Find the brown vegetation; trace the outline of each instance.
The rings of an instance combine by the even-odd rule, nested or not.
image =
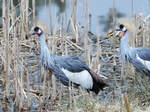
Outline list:
[[[87,19],[89,14],[88,10],[88,4],[87,0],[84,0],[85,4],[83,13],[85,18],[84,32],[80,33],[80,29],[76,20],[76,16],[78,5],[72,5],[72,14],[68,23],[65,27],[63,25],[58,31],[57,27],[56,20],[55,25],[52,35],[47,35],[47,42],[50,49],[54,54],[59,55],[68,55],[66,54],[77,56],[84,60],[93,70],[95,72],[101,75],[106,78],[105,80],[109,83],[109,87],[107,88],[97,96],[92,93],[88,94],[80,89],[76,89],[72,87],[66,87],[56,80],[54,76],[50,80],[50,73],[46,72],[41,66],[40,59],[39,38],[37,38],[30,36],[30,31],[32,28],[28,27],[32,22],[33,26],[38,23],[35,22],[35,0],[32,0],[32,9],[29,8],[29,0],[20,0],[20,3],[16,6],[13,5],[13,0],[2,0],[3,20],[3,25],[1,30],[0,28],[0,111],[59,111],[100,112],[146,112],[150,111],[149,104],[150,106],[150,82],[147,76],[142,77],[140,73],[136,72],[131,65],[125,66],[121,66],[119,59],[118,51],[119,45],[118,41],[114,42],[110,37],[109,39],[101,38],[99,33],[96,34],[97,42],[95,43],[91,41],[89,35],[88,31],[88,27],[89,20]],[[149,32],[149,23],[140,16],[136,16],[134,19],[137,28],[141,28],[136,30],[133,35],[132,45],[135,46],[143,45],[144,46],[149,46],[149,39],[150,41]],[[68,27],[72,27],[73,31],[70,33],[68,33]],[[19,14],[16,14],[16,7],[20,10]],[[142,41],[139,42],[138,38],[142,38]],[[73,0],[71,4],[76,4],[74,0]],[[30,18],[33,18],[34,21],[31,21]],[[126,72],[124,72],[124,68],[126,68]],[[64,28],[66,28],[64,33]]]

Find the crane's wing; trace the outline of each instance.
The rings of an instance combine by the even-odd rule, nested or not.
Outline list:
[[[95,92],[96,94],[98,93],[100,89],[104,89],[102,88],[108,85],[107,84],[103,82],[103,81],[100,76],[95,73],[92,71],[90,69],[83,61],[76,57],[72,56],[56,56],[55,59],[56,63],[62,68],[62,70],[68,78],[71,81],[76,84],[78,84],[82,86],[82,87],[86,89],[90,89],[90,90]]]
[[[69,80],[75,84],[80,85],[84,88],[87,89],[92,89],[93,85],[93,79],[91,75],[89,67],[82,61],[79,58],[71,56],[56,56],[55,58],[55,62],[64,73]]]
[[[52,71],[59,81],[60,80],[64,85],[68,86],[69,84],[69,80],[64,73],[59,67],[56,63],[55,66],[51,66],[51,70],[49,71]]]
[[[90,71],[89,67],[81,60],[79,58],[72,56],[56,56],[55,59],[57,64],[61,65],[59,66],[70,71],[71,72],[80,72],[85,70]]]
[[[145,68],[144,64],[142,64],[138,59],[137,61],[136,57],[132,58],[131,59],[130,57],[129,62],[133,64],[133,66],[137,68],[137,70],[141,72],[143,74],[145,74],[149,76],[150,78],[150,71],[146,68]]]
[[[140,58],[146,61],[150,61],[150,48],[135,48],[136,52]]]
[[[148,74],[146,75],[150,76],[150,48],[134,48],[132,54],[130,58],[130,62],[140,71],[144,74]]]

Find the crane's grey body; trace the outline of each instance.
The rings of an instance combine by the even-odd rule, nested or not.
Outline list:
[[[80,72],[84,70],[90,71],[89,67],[82,61],[78,58],[73,56],[57,56],[56,55],[55,60],[60,63],[58,64],[65,69],[66,69],[72,72]]]
[[[90,69],[85,63],[76,57],[70,56],[55,56],[49,52],[49,50],[45,40],[46,40],[46,37],[42,30],[38,27],[35,27],[34,30],[33,35],[37,34],[40,38],[41,52],[41,59],[42,65],[43,65],[45,69],[49,69],[64,85],[68,86],[70,81],[76,85],[79,86],[79,85],[83,87],[85,89],[90,90],[96,93],[97,95],[101,88],[102,91],[104,87],[108,85],[107,84],[103,82],[103,81],[100,76],[99,76],[91,70]]]
[[[150,76],[150,48],[142,47],[136,48],[132,48],[134,47],[129,46],[128,42],[129,36],[129,31],[126,31],[124,35],[125,36],[122,36],[120,47],[120,55],[121,59],[125,62],[129,62],[133,64],[138,70],[144,74],[148,74],[146,75]]]
[[[82,86],[83,88],[88,89],[92,89],[93,85],[93,80],[90,74],[90,70],[88,66],[82,61],[78,58],[73,56],[55,56],[56,63],[58,62],[60,63],[58,63],[61,69],[69,79],[71,81]]]
[[[55,74],[56,76],[63,84],[68,86],[69,82],[69,80],[70,80],[75,83],[74,84],[78,85],[79,84],[78,80],[80,79],[76,79],[75,82],[73,80],[73,78],[67,76],[66,72],[68,73],[72,73],[70,72],[76,73],[76,76],[77,76],[77,73],[81,72],[85,70],[90,71],[89,67],[82,61],[76,57],[70,56],[55,56],[49,52],[49,50],[46,43],[45,38],[46,36],[43,34],[42,34],[40,39],[41,47],[41,56],[42,64],[47,70],[47,68]],[[91,89],[93,85],[93,83],[91,79],[93,78],[91,76],[88,80],[90,84],[87,86],[86,87],[84,83],[84,88],[89,89],[87,88]],[[65,71],[68,70],[69,72]],[[82,82],[83,84],[84,82],[84,81]],[[72,79],[68,79],[69,78],[70,78]]]
[[[60,67],[58,63],[56,63],[55,58],[55,56],[54,55],[50,53],[45,40],[46,38],[44,34],[42,34],[40,39],[41,49],[41,61],[44,68],[48,69],[53,72],[58,79],[65,85],[68,86],[69,82],[69,80],[65,75],[60,69],[59,67]]]

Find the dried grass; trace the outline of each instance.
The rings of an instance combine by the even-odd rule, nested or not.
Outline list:
[[[44,29],[47,33],[47,43],[51,52],[57,55],[72,55],[80,57],[83,60],[96,72],[105,77],[105,80],[111,85],[107,88],[97,96],[92,93],[89,94],[79,89],[74,88],[70,86],[69,88],[64,86],[52,75],[47,71],[43,70],[40,63],[40,48],[39,38],[31,37],[28,33],[32,28],[28,27],[31,22],[29,18],[33,18],[33,25],[40,25],[35,20],[35,4],[36,0],[32,0],[32,9],[30,9],[29,4],[29,0],[21,0],[19,4],[16,6],[13,5],[13,1],[9,0],[3,0],[3,26],[0,30],[0,100],[0,110],[5,111],[71,111],[108,112],[120,112],[118,111],[127,112],[138,112],[150,112],[149,104],[150,106],[149,100],[150,93],[149,80],[146,76],[143,79],[140,74],[135,71],[131,65],[128,65],[129,69],[124,73],[124,69],[121,69],[121,64],[119,60],[118,49],[119,45],[118,41],[114,42],[110,39],[101,38],[101,37],[97,30],[97,35],[92,35],[93,37],[97,39],[96,43],[91,40],[91,34],[87,30],[91,28],[91,22],[93,21],[87,19],[91,13],[89,12],[88,8],[91,7],[88,1],[84,0],[84,10],[83,14],[85,19],[84,29],[80,28],[77,22],[78,4],[79,1],[73,0],[72,3],[73,7],[71,16],[69,20],[66,25],[63,24],[61,28],[57,28],[57,16],[55,19],[54,30],[51,29],[51,35],[46,31],[48,31],[46,27]],[[134,46],[149,46],[149,26],[150,26],[148,22],[149,18],[147,16],[144,20],[141,15],[135,17],[136,28],[135,37],[131,44]],[[16,8],[19,7],[20,12],[17,16],[16,12]],[[69,27],[72,27],[73,31],[69,33],[68,32]],[[141,29],[139,31],[139,25]],[[115,25],[115,20],[114,21],[114,27]],[[122,67],[125,68],[125,65]],[[83,30],[83,32],[79,31]]]

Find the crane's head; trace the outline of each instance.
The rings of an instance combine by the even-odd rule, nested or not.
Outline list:
[[[128,32],[127,31],[126,27],[122,24],[120,24],[119,27],[120,28],[115,30],[118,31],[122,31],[124,33]]]
[[[42,32],[43,33],[42,29],[37,26],[36,26],[33,31],[32,35],[36,35],[41,36]]]
[[[118,32],[116,35],[119,36],[117,35],[121,33],[124,37],[127,31],[127,28],[122,24],[120,24],[119,27],[120,28],[115,30]]]
[[[116,40],[119,40],[120,41],[123,35],[124,37],[127,31],[128,31],[126,27],[122,24],[121,24],[118,26],[119,27],[114,30],[109,31],[106,36],[108,38],[112,38],[116,37],[115,41]]]

